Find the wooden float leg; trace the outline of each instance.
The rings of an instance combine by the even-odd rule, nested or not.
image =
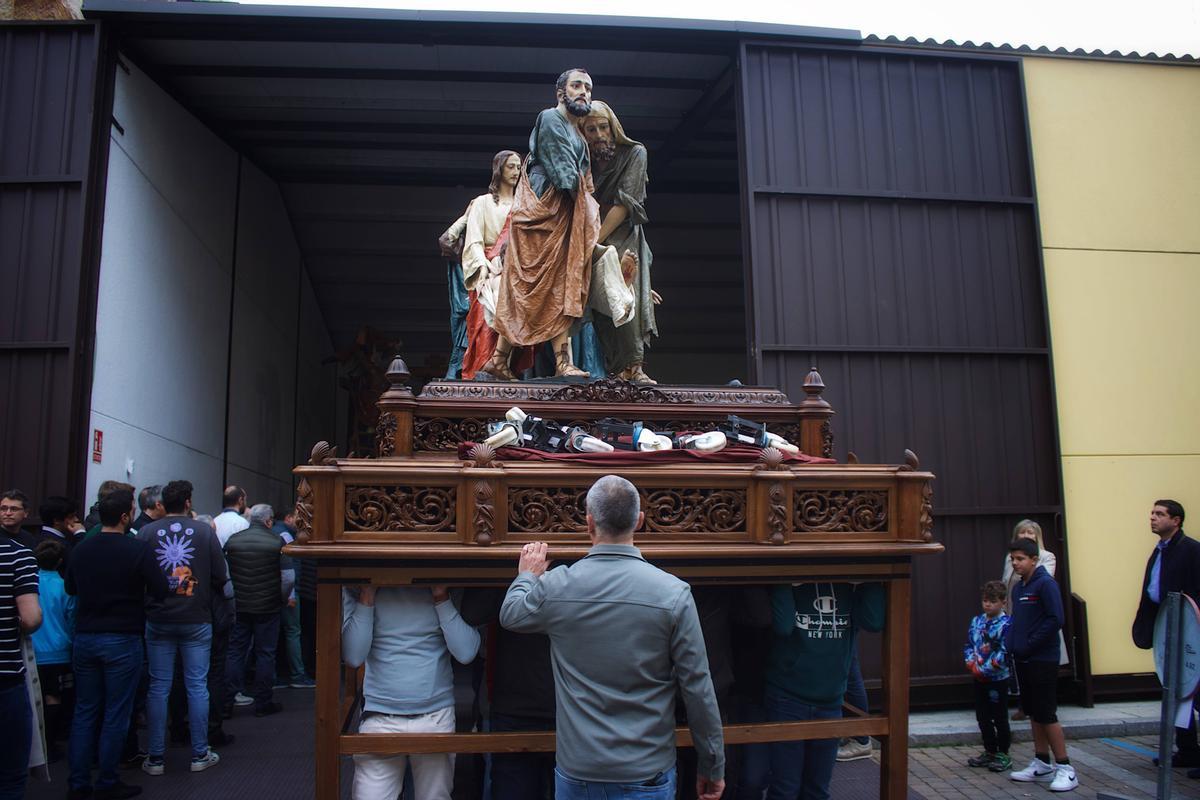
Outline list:
[[[886,620],[883,638],[882,684],[883,694],[883,710],[888,722],[888,733],[883,739],[881,753],[880,800],[905,800],[908,796],[908,741],[911,578],[898,578],[887,582],[887,597]]]
[[[319,583],[317,589],[316,640],[316,697],[315,794],[316,800],[338,800],[340,791],[340,769],[339,740],[342,722],[339,718],[341,687],[340,673],[341,587],[337,584]]]

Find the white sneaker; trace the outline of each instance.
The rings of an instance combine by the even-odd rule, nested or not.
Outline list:
[[[254,704],[255,700],[251,697],[247,696],[240,692],[235,694],[234,701],[234,706],[246,706]]]
[[[203,756],[193,756],[190,767],[191,772],[199,772],[217,764],[220,759],[218,754],[210,748],[209,748]]]
[[[1056,765],[1055,775],[1053,780],[1048,787],[1050,791],[1059,792],[1064,792],[1073,790],[1079,786],[1079,783],[1073,765],[1067,764],[1065,765]]]
[[[851,738],[839,746],[836,758],[837,762],[845,762],[869,758],[871,757],[873,748],[870,739],[864,744],[853,738]]]
[[[1035,757],[1024,770],[1010,772],[1010,779],[1020,782],[1031,782],[1048,783],[1055,780],[1057,773],[1055,767]]]

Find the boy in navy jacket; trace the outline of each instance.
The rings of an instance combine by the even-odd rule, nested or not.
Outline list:
[[[1050,791],[1071,791],[1079,786],[1075,771],[1068,759],[1063,731],[1057,719],[1056,681],[1060,650],[1059,631],[1063,628],[1064,614],[1059,586],[1038,563],[1039,552],[1036,541],[1018,538],[1010,544],[1010,557],[1014,571],[1023,579],[1014,588],[1011,621],[1005,636],[1006,649],[1012,654],[1021,691],[1021,707],[1031,721],[1036,756],[1026,769],[1009,773],[1014,781],[1048,783]],[[1050,762],[1051,750],[1054,757],[1054,767]]]

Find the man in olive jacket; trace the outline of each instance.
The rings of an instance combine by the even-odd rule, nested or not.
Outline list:
[[[294,579],[281,573],[282,539],[270,529],[274,522],[272,506],[260,503],[250,508],[250,527],[231,536],[224,547],[235,596],[236,616],[231,635],[226,671],[228,697],[234,698],[238,705],[250,703],[237,700],[244,686],[246,659],[252,645],[255,659],[255,683],[252,694],[256,717],[261,717],[280,712],[283,707],[272,699],[272,688],[274,683],[276,651],[282,604],[291,592]]]

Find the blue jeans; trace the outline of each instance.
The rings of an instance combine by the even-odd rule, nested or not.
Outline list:
[[[761,800],[770,782],[770,755],[768,742],[740,745],[740,759],[737,790],[730,800]],[[734,720],[738,723],[762,723],[768,720],[766,711],[761,703],[742,698],[736,707]]]
[[[10,685],[0,690],[0,719],[5,727],[4,744],[0,749],[0,800],[20,800],[24,797],[29,768],[29,760],[32,741],[32,714],[29,695],[26,689],[24,675]]]
[[[766,800],[830,800],[829,788],[837,755],[838,738],[795,742],[772,742],[769,746],[771,781]],[[841,706],[829,707],[815,706],[769,691],[766,698],[767,718],[772,721],[786,721],[836,719],[842,717]]]
[[[556,767],[554,772],[555,782],[555,800],[674,800],[676,792],[676,771],[673,767],[644,783],[625,784],[615,783],[581,781],[568,776]]]
[[[228,695],[226,699],[227,704],[233,702],[235,694],[243,690],[246,661],[252,642],[255,658],[255,682],[253,693],[256,709],[262,709],[270,705],[275,674],[275,662],[280,622],[280,613],[260,614],[238,612],[231,634],[226,669]]]
[[[68,751],[70,769],[69,784],[71,789],[85,789],[91,787],[91,766],[99,727],[98,775],[96,789],[108,788],[118,782],[118,763],[130,724],[133,703],[143,662],[143,644],[141,635],[80,632],[76,634],[73,647],[73,666],[76,688],[76,704]]]
[[[294,682],[302,680],[306,677],[301,649],[301,632],[298,602],[296,606],[284,606],[280,613],[281,626],[283,634],[282,638],[285,648],[283,661],[287,668],[282,675],[287,682]]]
[[[167,702],[172,686],[176,653],[182,657],[184,683],[187,695],[189,724],[193,755],[202,756],[207,752],[209,701],[207,681],[213,627],[209,623],[189,624],[156,623],[147,622],[145,639],[149,663],[150,681],[147,700],[148,753],[161,758],[165,752]]]

